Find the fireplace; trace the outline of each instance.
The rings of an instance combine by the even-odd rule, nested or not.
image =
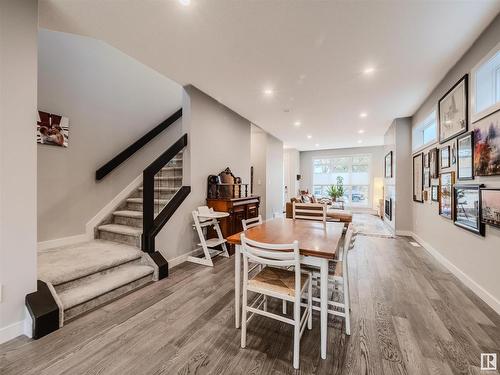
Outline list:
[[[392,220],[392,198],[388,198],[390,199],[385,199],[384,209],[385,213],[385,215],[391,222]]]

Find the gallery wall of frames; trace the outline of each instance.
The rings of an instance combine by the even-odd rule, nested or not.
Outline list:
[[[500,176],[500,110],[493,111],[481,117],[474,116],[474,121],[470,123],[469,108],[469,73],[457,81],[436,104],[437,110],[437,142],[431,147],[413,154],[413,201],[418,203],[437,202],[437,214],[444,219],[452,221],[456,226],[480,236],[485,236],[486,225],[500,229],[500,188],[498,188],[498,178],[491,179],[492,176]],[[489,178],[494,182],[490,187]]]

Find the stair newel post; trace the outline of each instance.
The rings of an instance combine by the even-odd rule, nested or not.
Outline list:
[[[150,235],[153,225],[154,219],[154,175],[147,170],[143,171],[143,225],[142,246],[142,250],[150,253],[155,251],[154,237]]]

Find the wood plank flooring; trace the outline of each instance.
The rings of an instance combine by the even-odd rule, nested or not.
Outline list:
[[[301,344],[300,370],[296,373],[292,367],[292,329],[288,325],[261,317],[255,317],[249,325],[246,349],[239,349],[240,331],[234,328],[233,259],[217,259],[214,269],[187,263],[173,269],[170,278],[153,284],[77,319],[53,334],[36,341],[20,338],[0,346],[0,374],[46,375],[79,374],[282,374],[406,374],[410,375],[459,374],[480,374],[480,352],[500,352],[500,317],[421,248],[412,247],[404,236],[393,239],[358,235],[354,249],[349,254],[350,268],[352,315],[351,337],[345,336],[341,318],[330,319],[328,355],[326,360],[320,360],[319,315],[314,315],[313,330],[305,332]],[[280,310],[280,303],[271,303],[270,308]]]

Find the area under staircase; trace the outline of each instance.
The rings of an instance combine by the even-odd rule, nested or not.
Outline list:
[[[155,250],[155,237],[189,193],[191,187],[182,185],[183,179],[183,151],[187,144],[187,134],[178,140],[144,170],[142,183],[125,199],[98,225],[94,229],[94,240],[86,242],[40,251],[38,257],[38,291],[26,296],[26,305],[33,321],[33,337],[39,338],[62,326],[69,321],[93,309],[118,298],[150,283],[168,276],[168,263],[159,252]],[[96,180],[102,179],[139,149],[183,115],[179,110],[144,136],[99,169],[96,173]]]

